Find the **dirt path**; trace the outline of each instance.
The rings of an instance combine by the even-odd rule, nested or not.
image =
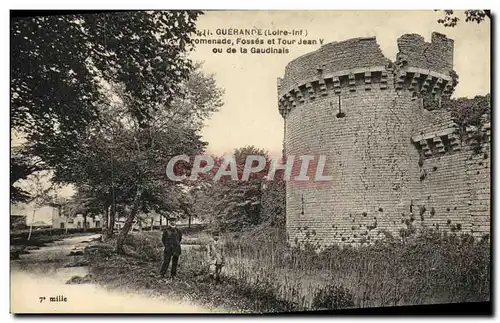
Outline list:
[[[195,304],[165,298],[161,295],[150,293],[124,292],[109,290],[94,284],[65,284],[73,275],[82,277],[88,274],[88,267],[65,267],[66,264],[73,262],[72,256],[67,256],[72,252],[83,250],[86,242],[100,235],[89,235],[69,238],[51,244],[38,250],[31,250],[29,254],[22,255],[19,260],[11,260],[11,313],[18,313],[206,313],[214,311]],[[215,312],[225,312],[222,310],[215,310]]]

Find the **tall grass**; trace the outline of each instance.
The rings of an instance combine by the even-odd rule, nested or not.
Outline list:
[[[331,247],[319,253],[307,247],[303,250],[287,247],[282,231],[267,231],[254,234],[227,235],[223,238],[226,252],[226,265],[223,271],[226,286],[247,299],[253,298],[263,311],[288,311],[331,308],[387,306],[482,301],[490,300],[490,239],[475,239],[467,235],[448,234],[435,231],[428,231],[403,242],[389,237],[374,244],[355,247]],[[193,281],[207,274],[204,252],[205,237],[193,238],[201,242],[201,246],[185,246],[179,266],[180,272],[186,273],[186,277]],[[125,241],[140,257],[156,261],[161,261],[162,249],[158,233],[133,234]]]
[[[226,246],[228,261],[227,270],[229,274],[256,284],[265,284],[280,298],[295,302],[301,310],[312,308],[362,307],[481,301],[489,301],[490,289],[490,247],[488,239],[475,240],[470,236],[460,236],[432,231],[428,231],[405,243],[390,238],[372,245],[356,247],[331,247],[319,253],[314,252],[311,247],[301,250],[289,248],[279,234],[270,239],[228,239]]]

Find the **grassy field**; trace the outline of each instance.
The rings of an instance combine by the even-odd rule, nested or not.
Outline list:
[[[277,232],[263,239],[232,239],[227,242],[227,251],[231,264],[228,269],[242,279],[269,286],[275,294],[296,304],[301,309],[351,307],[371,307],[481,301],[488,301],[490,296],[490,247],[489,240],[475,240],[468,236],[447,235],[436,232],[429,232],[406,243],[393,240],[386,240],[374,245],[351,248],[342,248],[333,247],[321,252],[291,250],[284,244],[282,234]]]
[[[162,254],[159,231],[134,233],[127,239],[126,248],[129,257],[114,256],[107,261],[95,261],[92,270],[101,283],[117,287],[146,288],[174,294],[201,301],[206,304],[252,312],[264,312],[388,306],[479,301],[488,301],[490,297],[490,244],[488,239],[475,240],[467,236],[458,236],[429,232],[405,243],[389,240],[373,245],[356,248],[330,248],[318,254],[307,250],[292,250],[283,243],[283,234],[279,230],[269,229],[254,235],[229,235],[222,237],[226,246],[227,264],[223,271],[225,278],[221,285],[213,285],[207,278],[207,269],[204,260],[204,246],[209,238],[208,234],[201,232],[185,235],[185,244],[179,265],[179,281],[161,282],[157,276]]]

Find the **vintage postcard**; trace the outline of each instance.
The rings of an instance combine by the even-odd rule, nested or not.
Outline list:
[[[10,311],[15,314],[38,313],[288,313],[400,308],[459,303],[452,314],[468,310],[484,313],[491,301],[491,96],[491,11],[467,10],[392,11],[214,11],[173,10],[102,12],[10,12],[11,61]]]

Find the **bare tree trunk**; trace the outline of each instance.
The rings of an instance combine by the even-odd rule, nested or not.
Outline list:
[[[107,238],[111,238],[113,236],[114,232],[115,221],[116,211],[116,204],[113,204],[111,207],[111,211],[109,215],[109,218],[107,230]]]
[[[133,222],[137,214],[143,193],[144,189],[140,184],[137,189],[132,208],[126,220],[122,229],[119,233],[117,238],[116,249],[117,254],[124,254],[123,244],[125,239],[133,224]]]
[[[32,220],[30,224],[29,232],[27,240],[30,240],[32,233],[33,223],[35,219],[36,210],[34,207],[33,212]]]
[[[108,238],[108,226],[109,210],[109,206],[106,206],[104,210],[104,213],[102,217],[102,228],[101,226],[102,232],[102,236],[103,240],[109,239]]]
[[[85,211],[83,214],[83,231],[86,232],[87,230],[87,214]]]
[[[192,227],[191,226],[191,210],[190,212],[189,206],[185,205],[181,205],[181,207],[184,212],[188,217],[188,228]]]

